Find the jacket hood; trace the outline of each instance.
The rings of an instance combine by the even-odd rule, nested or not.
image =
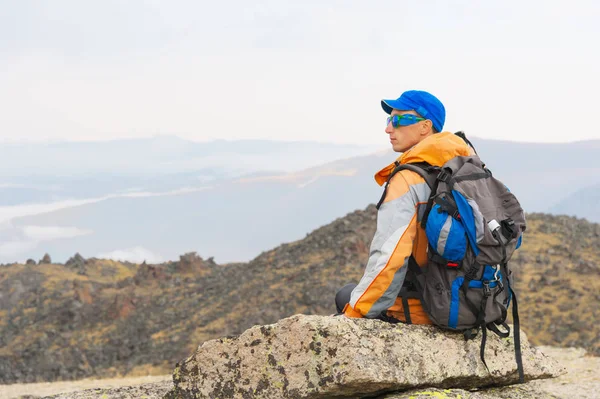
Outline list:
[[[393,163],[387,166],[375,174],[375,180],[380,186],[384,184],[395,167],[397,163],[404,164],[410,163],[425,162],[433,166],[441,166],[451,159],[457,156],[467,156],[474,155],[473,149],[461,138],[450,132],[441,132],[443,133],[434,134],[428,137],[404,153]]]

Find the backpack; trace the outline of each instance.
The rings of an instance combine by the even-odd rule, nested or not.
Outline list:
[[[396,167],[388,178],[384,193],[377,207],[383,203],[391,177],[405,168],[415,172],[424,178],[431,190],[427,204],[418,207],[418,219],[426,234],[429,243],[427,265],[421,268],[412,255],[409,259],[407,274],[399,295],[402,299],[406,323],[411,323],[407,298],[418,298],[434,324],[443,328],[463,332],[466,340],[474,338],[481,329],[482,335],[480,357],[487,369],[484,355],[487,329],[504,338],[509,336],[510,331],[506,321],[509,305],[513,304],[514,341],[519,380],[524,383],[524,376],[521,355],[517,298],[512,288],[512,272],[508,263],[514,251],[520,246],[526,226],[524,213],[517,199],[503,183],[495,179],[476,153],[472,156],[456,156],[439,168],[425,163],[403,164],[396,163]],[[463,132],[455,133],[475,150]]]

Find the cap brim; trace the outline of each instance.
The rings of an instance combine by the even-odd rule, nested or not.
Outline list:
[[[381,100],[381,105],[383,109],[387,114],[391,114],[392,110],[406,111],[413,110],[413,107],[403,102],[398,99],[394,100],[389,100],[383,99],[385,100]]]

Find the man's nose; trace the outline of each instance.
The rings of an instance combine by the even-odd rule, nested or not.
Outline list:
[[[392,122],[388,123],[385,129],[385,131],[387,134],[391,134],[393,132],[393,128],[391,123]]]

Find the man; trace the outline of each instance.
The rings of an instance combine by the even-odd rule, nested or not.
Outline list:
[[[399,321],[417,324],[432,324],[419,300],[406,294],[406,289],[402,290],[404,298],[398,296],[404,283],[411,254],[421,268],[426,264],[428,243],[425,232],[418,221],[419,211],[424,209],[431,191],[422,177],[411,170],[402,170],[393,176],[388,185],[378,212],[376,232],[371,245],[369,259],[363,276],[358,284],[348,284],[336,294],[336,306],[338,311],[348,317],[361,318],[377,318],[388,321]],[[397,100],[381,100],[382,109],[389,115],[385,131],[395,152],[403,153],[397,160],[377,173],[374,178],[379,185],[385,184],[397,164],[426,162],[434,166],[441,166],[452,157],[473,155],[472,149],[459,137],[443,130],[445,119],[445,108],[437,98],[427,91],[405,91]]]

